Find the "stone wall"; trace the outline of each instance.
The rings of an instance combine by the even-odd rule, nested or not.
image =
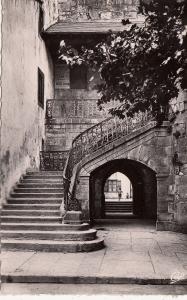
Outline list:
[[[49,100],[47,107],[51,102],[52,107],[47,109],[46,130],[46,136],[45,151],[53,150],[59,151],[64,150],[68,150],[71,148],[72,140],[79,134],[95,124],[102,120],[105,116],[103,112],[99,112],[97,106],[97,100],[94,98],[89,98],[89,93],[83,92],[83,98],[78,91],[73,93],[71,89],[68,94],[67,90],[64,97],[62,100]],[[48,114],[50,109],[50,115]]]
[[[45,99],[54,97],[53,78],[53,64],[49,53],[38,31],[39,3],[33,0],[4,0],[2,4],[3,6],[2,43],[3,48],[2,55],[2,101],[1,120],[2,124],[1,133],[1,159],[0,163],[1,167],[1,194],[2,202],[4,202],[14,184],[25,171],[28,167],[38,167],[39,163],[39,154],[44,136],[44,119],[45,103],[43,110],[38,104],[38,85],[37,87],[38,66],[45,75]],[[44,0],[45,18],[45,23],[53,22],[55,17],[54,12],[56,0]]]
[[[55,78],[54,82],[55,90],[55,99],[48,101],[46,116],[46,135],[45,150],[50,151],[55,151],[68,150],[71,148],[72,140],[79,134],[90,127],[96,124],[107,117],[109,116],[105,111],[101,111],[98,109],[97,102],[100,96],[94,86],[100,82],[98,73],[88,70],[87,75],[87,89],[71,89],[70,82],[70,70],[68,66],[63,64],[55,64]]]
[[[114,21],[123,19],[124,17],[137,18],[137,5],[139,2],[139,0],[58,0],[59,4],[59,19],[62,21],[74,22],[81,21],[85,21],[110,20]]]
[[[175,162],[172,158],[173,175],[174,174],[172,183],[169,187],[169,194],[170,200],[168,204],[168,211],[170,211],[172,220],[165,225],[172,229],[171,230],[176,228],[180,229],[185,227],[187,233],[187,91],[182,91],[179,96],[176,104],[178,113],[176,118],[173,123],[172,132],[173,137],[171,145],[173,156],[177,153],[177,158]]]
[[[55,65],[55,79],[54,83],[55,91],[55,99],[60,101],[54,101],[53,110],[55,112],[53,119],[49,124],[47,119],[45,150],[54,150],[58,151],[70,149],[72,141],[77,135],[91,126],[99,122],[103,119],[109,116],[105,111],[99,111],[96,103],[100,96],[96,91],[95,87],[100,81],[99,73],[88,70],[87,75],[87,85],[86,89],[79,88],[75,89],[71,88],[70,76],[70,69],[67,65],[57,62]],[[121,23],[121,20],[125,17],[137,19],[137,7],[139,0],[73,0],[58,0],[58,5],[59,21],[67,23],[71,26],[71,22],[78,22],[91,21],[93,27],[98,26],[97,22],[117,22]],[[66,44],[76,45],[79,48],[83,43],[88,42],[93,39],[93,36],[84,40],[82,36],[66,36]],[[95,44],[97,38],[95,36]],[[80,77],[76,79],[80,81]]]
[[[56,64],[55,65],[55,99],[62,99],[63,97],[67,97],[66,89],[67,90],[72,90],[72,96],[77,94],[78,97],[81,93],[81,97],[84,97],[83,92],[84,92],[82,88],[82,91],[77,92],[76,89],[71,89],[70,82],[70,68],[66,64],[62,64],[58,63]],[[99,73],[97,71],[93,72],[92,70],[88,69],[87,72],[87,84],[86,91],[90,91],[89,96],[89,98],[94,98],[98,100],[99,96],[96,92],[95,86],[101,82]],[[70,95],[70,94],[71,93],[67,94]]]

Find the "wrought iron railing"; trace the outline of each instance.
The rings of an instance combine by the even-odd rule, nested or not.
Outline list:
[[[154,119],[150,113],[146,112],[147,113],[138,114],[133,118],[120,119],[116,117],[109,118],[93,126],[80,134],[73,140],[72,145],[64,170],[63,174],[64,182],[64,206],[65,210],[79,210],[80,206],[77,200],[74,198],[73,191],[74,186],[71,181],[72,176],[74,167],[84,158],[98,150],[108,144],[133,132],[147,124],[150,121]]]
[[[68,156],[69,151],[40,151],[40,170],[45,171],[63,171],[65,166],[66,161]]]

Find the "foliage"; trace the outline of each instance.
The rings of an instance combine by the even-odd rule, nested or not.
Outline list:
[[[186,87],[184,81],[187,64],[187,55],[185,23],[186,4],[184,0],[140,0],[139,13],[145,17],[145,21],[141,26],[136,24],[130,24],[129,20],[121,20],[124,25],[124,30],[115,34],[110,32],[106,39],[97,45],[92,49],[87,49],[83,46],[79,54],[74,48],[67,47],[63,40],[60,45],[60,58],[67,63],[71,65],[76,64],[85,64],[94,69],[99,68],[102,81],[97,87],[102,96],[98,103],[101,108],[104,103],[113,101],[119,105],[113,105],[109,112],[122,118],[125,114],[132,116],[137,112],[141,111],[150,110],[157,116],[166,111],[170,100],[178,95],[180,89]]]

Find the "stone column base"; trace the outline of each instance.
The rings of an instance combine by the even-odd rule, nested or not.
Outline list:
[[[64,224],[81,224],[82,222],[82,212],[80,211],[67,211],[63,219]]]

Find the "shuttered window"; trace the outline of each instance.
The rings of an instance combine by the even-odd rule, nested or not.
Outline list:
[[[44,108],[44,74],[40,69],[39,67],[38,70],[38,105],[43,108]]]

